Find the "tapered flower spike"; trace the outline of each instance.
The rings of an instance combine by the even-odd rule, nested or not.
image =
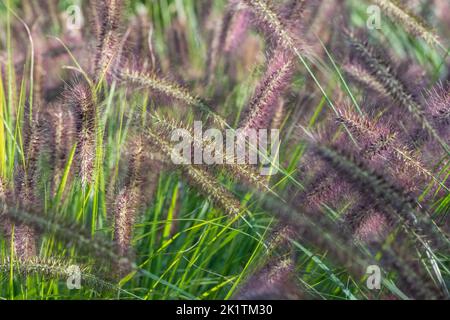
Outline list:
[[[25,162],[23,167],[20,167],[16,173],[15,190],[15,196],[19,201],[20,205],[26,209],[35,208],[39,208],[41,203],[37,194],[38,166],[38,162],[42,147],[43,141],[43,125],[42,116],[38,108],[30,114],[31,110],[28,106],[24,113],[24,148]],[[35,256],[37,251],[36,247],[37,237],[36,232],[33,227],[27,225],[19,224],[14,227],[14,248],[19,259],[27,260]]]
[[[246,131],[250,129],[265,129],[270,127],[270,123],[277,108],[279,98],[281,97],[286,87],[288,86],[294,70],[294,64],[292,56],[282,50],[276,50],[269,62],[267,69],[252,98],[247,108],[248,114],[244,121],[241,123],[241,127]]]
[[[95,152],[95,144],[97,113],[96,104],[91,89],[87,84],[81,82],[76,84],[70,89],[66,91],[65,101],[72,109],[75,116],[77,135],[77,149],[76,153],[79,172],[83,188],[85,188],[91,182],[94,168]]]
[[[125,187],[121,191],[117,196],[114,205],[114,239],[119,255],[122,256],[129,254],[131,240],[132,230],[133,225],[134,225],[137,197],[134,190],[130,190]]]
[[[66,166],[71,149],[76,143],[77,134],[75,117],[72,110],[68,109],[63,104],[57,103],[59,104],[51,105],[46,111],[46,129],[51,150],[51,159],[54,171],[53,173],[52,190],[53,196],[57,192],[57,188],[61,181],[64,171],[65,166]]]
[[[231,52],[237,48],[246,35],[251,17],[251,14],[248,10],[236,8],[233,13],[234,13],[230,19],[229,26],[226,31],[222,31],[221,39],[223,40],[224,46],[224,52],[228,53]],[[224,30],[225,28],[221,29]]]
[[[143,175],[148,174],[143,172],[145,159],[144,152],[144,143],[143,139],[139,134],[133,138],[131,145],[131,157],[129,163],[129,171],[125,181],[125,185],[116,197],[114,207],[114,240],[120,256],[128,256],[130,252],[130,247],[133,227],[139,209],[142,203]],[[150,183],[154,183],[152,180]]]
[[[294,279],[294,261],[290,258],[282,258],[278,260],[272,260],[260,270],[250,276],[234,297],[234,299],[243,300],[266,299],[298,299],[303,296],[298,287],[293,284]]]
[[[89,23],[89,24],[90,29],[88,30],[94,34],[98,44],[101,42],[100,35],[101,37],[101,14],[103,13],[103,9],[101,3],[100,6],[98,0],[87,0],[87,2],[82,8],[87,19]]]
[[[357,114],[348,107],[338,108],[336,119],[337,123],[343,124],[351,133],[353,137],[357,139],[358,143],[361,144],[361,155],[368,159],[372,159],[378,156],[384,157],[388,154],[393,152],[396,135],[395,132],[391,132],[391,130],[378,122],[376,123],[365,115]]]
[[[35,230],[41,234],[51,234],[59,241],[71,246],[76,246],[78,250],[96,257],[99,262],[105,266],[112,262],[118,264],[119,262],[123,265],[131,266],[132,263],[129,257],[118,256],[111,241],[100,236],[93,238],[90,231],[80,226],[78,222],[70,221],[67,218],[63,219],[55,213],[44,213],[33,208],[26,210],[20,207],[10,207],[5,214],[11,219],[15,225],[21,225]]]
[[[435,45],[443,47],[437,35],[432,32],[428,26],[418,17],[411,12],[398,1],[396,0],[372,0],[372,2],[379,6],[385,14],[391,18],[393,22],[401,24],[407,32],[414,36],[419,37],[426,41],[430,45],[434,46]]]
[[[119,50],[120,38],[119,30],[123,4],[123,0],[101,0],[99,4],[100,28],[99,44],[98,45],[95,61],[95,73],[97,81],[103,79],[104,77],[109,78],[112,67],[115,66],[115,60],[119,58],[118,56]]]
[[[36,256],[36,233],[34,229],[28,226],[19,223],[15,225],[8,214],[10,209],[8,204],[12,204],[15,197],[14,193],[16,193],[24,205],[30,205],[33,201],[34,198],[30,198],[35,194],[25,196],[26,193],[23,191],[25,184],[23,174],[22,174],[18,182],[21,185],[15,190],[10,190],[9,187],[4,178],[0,178],[0,231],[1,229],[13,245],[14,254],[17,256],[18,260],[24,261],[31,259]]]
[[[227,213],[234,217],[240,214],[241,210],[239,201],[222,185],[217,180],[217,179],[205,171],[193,165],[187,164],[180,167],[185,176],[198,188],[201,193],[210,198]],[[182,163],[187,160],[178,155],[172,153],[172,148],[171,144],[158,134],[151,127],[147,130],[152,144],[153,144],[161,150],[163,154],[170,158],[172,156],[179,157],[178,162]]]
[[[374,208],[368,208],[365,206],[358,205],[354,208],[350,209],[350,212],[347,213],[344,218],[345,227],[349,228],[357,240],[366,243],[382,243],[391,227],[391,223],[386,215],[382,212],[378,211]]]
[[[249,183],[261,190],[266,191],[270,189],[266,181],[252,166],[245,164],[239,164],[234,161],[228,163],[228,161],[224,161],[224,163],[215,165],[219,168],[223,168],[228,172]],[[153,116],[157,122],[157,126],[161,133],[167,137],[169,137],[174,130],[183,129],[189,134],[182,138],[188,139],[192,139],[194,147],[204,150],[208,150],[215,147],[207,142],[197,138],[192,129],[188,127],[184,124],[171,119],[167,119],[156,112]]]
[[[171,99],[180,101],[192,107],[197,107],[203,111],[207,112],[214,122],[219,128],[224,129],[229,127],[224,119],[220,116],[212,111],[210,107],[199,97],[191,94],[187,89],[177,84],[164,79],[160,78],[153,73],[148,73],[130,69],[125,69],[120,72],[120,79],[125,83],[134,84],[140,87],[149,89],[154,92],[162,95]]]
[[[421,162],[419,157],[400,142],[395,133],[380,123],[375,123],[365,115],[356,114],[348,108],[342,108],[338,110],[337,122],[345,125],[346,127],[363,146],[361,155],[369,159],[372,159],[378,156],[392,160],[391,166],[396,175],[407,167],[410,180],[415,177],[420,176],[433,180],[440,183],[434,176],[430,170]],[[389,155],[394,159],[389,159]],[[412,171],[416,175],[411,175]]]
[[[269,36],[271,36],[275,43],[279,44],[290,51],[292,51],[297,48],[297,44],[298,40],[296,39],[290,34],[289,29],[276,13],[271,4],[270,1],[262,0],[242,0],[242,2],[250,7],[261,22],[261,23],[267,27],[267,32]]]
[[[202,103],[199,98],[195,96],[191,95],[189,91],[176,84],[160,78],[153,74],[126,69],[121,72],[121,77],[123,81],[138,85],[144,87],[150,88],[150,89],[176,100],[179,100],[191,106],[196,106]]]
[[[385,89],[383,85],[378,81],[376,77],[375,77],[363,67],[358,64],[347,63],[343,66],[343,70],[355,81],[359,83],[367,88],[384,97],[389,97],[389,93]]]
[[[7,208],[6,201],[8,194],[7,189],[8,191],[8,187],[4,177],[0,177],[0,228],[1,226],[5,230],[9,229],[4,212]]]
[[[10,257],[2,257],[0,260],[0,273],[8,273],[14,270],[14,273],[25,276],[38,275],[47,279],[54,280],[60,280],[66,282],[74,273],[74,267],[77,267],[76,271],[79,271],[81,277],[80,282],[89,287],[98,290],[112,290],[110,289],[119,290],[115,285],[104,280],[89,272],[89,268],[81,264],[54,258],[43,258],[35,257],[25,261],[11,261]]]
[[[440,83],[430,90],[426,95],[426,110],[428,118],[432,121],[438,129],[444,136],[449,141],[450,129],[450,83],[444,84]]]

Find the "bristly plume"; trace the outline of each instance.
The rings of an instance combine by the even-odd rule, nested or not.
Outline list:
[[[26,276],[32,276],[37,275],[52,280],[60,280],[66,282],[69,277],[73,276],[75,265],[78,269],[76,271],[80,270],[81,282],[90,288],[94,288],[97,290],[120,290],[115,284],[108,282],[89,272],[90,271],[88,267],[80,264],[78,261],[76,265],[69,261],[53,258],[45,258],[35,257],[25,261],[13,261],[8,257],[2,257],[0,260],[0,273],[7,273],[12,271],[13,269],[15,274]]]
[[[0,230],[2,230],[6,233],[10,233],[10,223],[9,219],[5,216],[5,210],[7,210],[7,205],[6,200],[8,196],[8,187],[6,182],[4,178],[0,176]]]
[[[235,7],[229,10],[233,12],[232,17],[231,17],[227,28],[222,27],[221,41],[224,45],[223,49],[225,53],[231,52],[237,48],[242,40],[244,39],[245,35],[248,30],[249,24],[251,17],[251,13],[247,10],[243,8]]]
[[[97,81],[105,77],[108,79],[110,78],[111,67],[114,66],[114,61],[117,57],[118,51],[118,47],[120,40],[119,30],[122,12],[123,0],[101,0],[99,3],[100,31],[99,41],[95,62],[95,73]]]
[[[358,205],[348,211],[344,218],[344,226],[349,229],[357,240],[366,243],[382,243],[384,240],[391,226],[390,227],[391,222],[385,213],[378,211],[374,208],[368,208],[363,205]]]
[[[375,77],[363,67],[356,63],[347,63],[343,66],[343,70],[355,81],[383,97],[388,98],[389,94],[385,89],[382,83],[380,83],[376,77]]]
[[[91,89],[87,84],[81,82],[74,85],[73,87],[66,91],[65,96],[66,103],[71,107],[75,115],[77,138],[77,149],[76,153],[79,172],[83,188],[85,188],[92,180],[94,167],[96,140],[97,107]]]
[[[381,160],[380,165],[384,166],[387,162],[395,175],[400,178],[399,174],[407,169],[410,183],[420,176],[439,182],[421,161],[419,156],[407,147],[403,145],[397,137],[396,133],[379,121],[376,123],[365,115],[356,114],[348,108],[338,110],[337,122],[345,125],[362,146],[361,155],[367,159],[376,160]],[[414,183],[409,184],[414,186]]]
[[[119,256],[123,256],[129,253],[130,246],[132,233],[132,229],[134,224],[136,212],[137,195],[136,192],[138,190],[129,189],[125,187],[120,192],[117,196],[114,205],[114,239],[118,252]]]
[[[213,176],[204,170],[200,169],[200,167],[189,164],[179,166],[185,177],[198,188],[198,190],[206,196],[211,198],[216,204],[233,217],[239,215],[241,211],[239,201]],[[161,150],[164,155],[169,158],[174,157],[180,157],[177,161],[179,163],[185,163],[187,159],[182,158],[182,156],[172,152],[173,150],[172,146],[165,137],[161,137],[154,129],[150,128],[148,130],[148,134],[150,138],[150,142],[160,150]]]
[[[113,210],[114,210],[114,239],[118,252],[119,256],[128,256],[130,247],[133,226],[142,201],[143,176],[150,173],[143,172],[145,159],[144,150],[144,140],[140,135],[132,136],[131,144],[131,148],[128,173],[126,178],[125,185],[119,193],[116,198]],[[148,183],[154,183],[152,180]]]
[[[266,34],[274,43],[279,45],[289,51],[297,53],[305,53],[309,54],[309,47],[304,40],[299,37],[295,36],[296,33],[292,31],[290,27],[283,21],[272,6],[271,1],[261,0],[240,0],[245,4],[252,9],[257,18],[259,26],[266,30]]]
[[[30,109],[27,107],[24,114],[24,143],[25,165],[22,170],[21,168],[18,176],[19,180],[16,184],[17,192],[18,196],[26,207],[37,206],[36,199],[36,185],[38,176],[38,161],[42,150],[44,125],[42,115],[38,110],[34,110],[30,119]]]
[[[77,133],[74,112],[61,103],[57,103],[49,106],[45,111],[46,131],[48,138],[50,150],[50,156],[53,168],[52,194],[55,195],[62,178],[66,164],[69,159],[70,152],[76,142],[76,137]]]
[[[148,88],[173,99],[182,101],[188,105],[193,106],[197,106],[201,104],[201,102],[199,98],[190,94],[189,91],[176,84],[160,78],[153,74],[126,69],[121,72],[121,77],[123,81],[136,84],[143,87]]]
[[[449,140],[450,130],[450,83],[444,84],[440,83],[433,88],[427,93],[426,98],[426,112],[429,119],[433,122],[445,139]]]
[[[268,262],[265,266],[249,277],[245,283],[235,295],[233,299],[243,300],[288,299],[298,299],[302,297],[302,295],[299,289],[295,284],[294,269],[294,262],[292,258],[282,258],[278,260],[274,259]]]
[[[16,172],[15,179],[15,197],[19,201],[20,205],[26,209],[35,208],[41,208],[41,203],[40,198],[37,194],[37,185],[39,177],[39,168],[38,163],[41,152],[43,141],[43,124],[42,115],[37,107],[32,114],[29,106],[26,106],[24,114],[24,148],[25,161],[24,166],[19,168]],[[14,228],[14,245],[17,256],[21,259],[26,260],[36,256],[36,245],[37,237],[36,232],[31,226],[20,224]]]
[[[103,9],[101,3],[99,6],[98,0],[87,0],[87,3],[82,6],[84,13],[88,20],[90,29],[88,30],[91,32],[95,35],[95,39],[97,40],[97,44],[101,43],[101,38],[100,40],[102,26],[101,25],[102,22],[100,21],[102,17],[100,16]]]
[[[294,63],[291,54],[287,53],[283,50],[275,50],[269,62],[267,69],[252,98],[247,108],[248,112],[247,116],[241,125],[245,132],[250,129],[263,129],[268,128],[275,112],[279,98],[281,97],[285,89],[288,85],[293,73],[294,67]]]
[[[222,164],[214,164],[219,169],[223,169],[228,173],[237,177],[251,184],[260,190],[266,191],[270,189],[265,178],[257,172],[252,166],[245,164],[237,164],[234,158],[233,161],[226,161]],[[207,141],[200,139],[194,134],[193,130],[181,122],[178,122],[172,119],[168,119],[155,112],[153,116],[157,122],[156,125],[160,133],[168,137],[174,130],[181,129],[185,130],[187,135],[184,138],[191,140],[194,146],[200,150],[205,151],[212,151],[215,145],[212,145]]]
[[[105,267],[112,262],[118,264],[119,262],[123,265],[131,266],[132,263],[129,257],[118,256],[115,251],[113,244],[110,240],[97,235],[94,238],[89,231],[80,226],[78,222],[71,221],[67,219],[63,219],[54,212],[48,213],[44,213],[33,208],[26,210],[20,207],[10,207],[5,214],[17,225],[22,225],[37,231],[43,234],[51,234],[58,240],[72,246],[76,246],[78,250],[96,257],[100,266]]]
[[[137,85],[141,87],[149,89],[157,94],[160,94],[167,98],[180,101],[190,106],[197,107],[203,111],[207,112],[209,117],[210,115],[215,123],[221,127],[226,129],[227,125],[224,119],[217,114],[212,112],[209,106],[199,97],[190,93],[187,89],[177,84],[164,79],[160,78],[154,73],[150,73],[140,72],[136,70],[125,69],[120,73],[120,77],[123,82]]]
[[[381,8],[386,15],[390,17],[393,21],[402,25],[406,30],[408,32],[414,36],[420,37],[424,40],[430,45],[437,45],[443,47],[438,38],[422,20],[411,12],[405,7],[397,0],[371,0]]]

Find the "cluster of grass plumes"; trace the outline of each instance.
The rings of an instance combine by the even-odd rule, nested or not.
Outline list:
[[[434,32],[414,13],[395,1],[287,0],[148,1],[92,0],[83,2],[84,24],[74,26],[68,12],[59,12],[67,3],[48,1],[0,4],[0,28],[6,31],[0,43],[0,273],[12,280],[0,284],[0,297],[54,297],[59,287],[70,275],[68,265],[81,263],[82,280],[97,293],[70,292],[69,297],[131,297],[149,299],[234,298],[238,299],[393,298],[448,299],[449,267],[449,175],[450,101],[447,58],[441,51],[446,35],[445,22]],[[240,159],[223,159],[223,163],[196,163],[195,156],[175,153],[174,129],[183,129],[183,141],[204,155],[219,155],[214,138],[198,137],[192,124],[198,121],[220,133],[278,128],[281,144],[270,168],[276,175],[261,175],[268,163],[241,163]],[[369,33],[360,29],[369,3],[376,3],[392,21]],[[377,264],[382,270],[382,289],[374,292],[366,287],[366,268]],[[250,137],[243,142],[247,150],[262,152]]]

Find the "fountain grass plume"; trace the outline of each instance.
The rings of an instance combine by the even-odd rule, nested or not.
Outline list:
[[[97,108],[94,95],[89,85],[83,82],[80,82],[73,85],[73,87],[65,91],[65,102],[69,108],[73,111],[75,118],[77,136],[76,139],[77,144],[76,155],[78,170],[83,188],[92,183],[95,157],[97,116]]]
[[[49,143],[51,161],[53,169],[52,194],[55,195],[64,173],[64,169],[67,163],[71,150],[76,142],[77,134],[75,116],[73,110],[68,109],[63,103],[57,103],[49,106],[45,111],[45,123],[47,140]]]
[[[60,280],[65,282],[74,275],[75,266],[77,272],[80,271],[80,283],[84,286],[101,291],[120,291],[120,289],[114,284],[92,273],[89,267],[85,265],[64,260],[57,258],[50,258],[34,257],[28,260],[24,261],[17,260],[11,261],[10,257],[2,257],[0,260],[0,273],[6,274],[10,275],[12,271],[14,274],[26,277],[37,275],[44,278],[52,280]]]
[[[95,75],[97,82],[105,77],[108,81],[110,78],[111,67],[115,65],[114,60],[118,58],[120,39],[120,24],[123,4],[123,0],[102,0],[98,2],[99,21],[100,19],[99,41],[95,59]]]
[[[102,263],[103,267],[112,262],[119,264],[133,266],[129,257],[118,256],[114,250],[114,246],[112,242],[100,236],[92,237],[89,231],[82,228],[79,224],[57,216],[53,213],[43,213],[39,211],[30,209],[29,210],[8,206],[8,210],[2,213],[16,224],[23,225],[34,230],[42,234],[54,236],[58,240],[70,245],[75,245],[80,250],[84,251],[88,254],[93,255]]]
[[[425,96],[426,106],[425,110],[428,117],[435,125],[442,134],[448,139],[450,135],[450,130],[448,130],[450,126],[450,83],[439,83],[431,89],[426,92]]]
[[[142,204],[143,190],[143,175],[148,174],[143,172],[145,159],[144,145],[144,141],[140,134],[132,137],[130,145],[131,153],[129,164],[128,173],[125,181],[125,185],[116,197],[113,210],[114,212],[114,241],[120,256],[129,256],[130,247],[131,241],[132,231],[137,214]],[[147,181],[147,183],[155,183],[151,181]]]
[[[199,167],[191,164],[181,165],[180,167],[183,173],[193,185],[197,187],[200,192],[206,196],[211,198],[216,204],[233,217],[239,215],[241,211],[239,202],[221,183],[217,181],[215,177]],[[167,157],[178,157],[179,163],[184,163],[187,159],[182,158],[182,156],[174,153],[171,145],[165,138],[160,136],[154,129],[150,128],[149,127],[148,132],[150,138],[150,142],[158,148]]]
[[[127,82],[153,90],[166,96],[174,99],[179,100],[190,106],[197,106],[201,104],[201,100],[197,97],[193,95],[187,90],[179,85],[158,77],[155,74],[137,71],[137,70],[126,69],[121,72],[121,77],[122,81]]]
[[[242,0],[242,4],[243,3],[252,8],[254,12],[257,17],[261,22],[261,24],[265,24],[267,34],[270,36],[273,41],[290,50],[296,46],[296,40],[288,31],[287,27],[277,14],[270,1],[258,0]]]
[[[294,261],[291,257],[283,258],[277,259],[273,259],[259,270],[249,276],[248,278],[233,297],[234,299],[241,300],[268,299],[300,299],[303,295],[299,289],[294,283],[295,282],[294,269]]]
[[[378,79],[369,72],[362,66],[356,63],[349,63],[344,64],[343,69],[353,80],[361,84],[365,88],[367,88],[380,95],[387,98],[389,97],[389,93],[385,89],[382,83],[379,82]]]
[[[246,131],[250,129],[263,129],[268,128],[276,110],[279,99],[290,82],[291,77],[292,77],[295,64],[292,55],[282,50],[275,50],[268,63],[267,69],[264,75],[255,91],[247,108],[248,113],[246,117],[241,123],[241,127]]]
[[[421,176],[441,184],[441,183],[426,166],[420,159],[418,154],[401,143],[397,136],[399,135],[379,120],[376,122],[364,114],[357,114],[348,107],[338,108],[338,113],[336,121],[345,125],[346,127],[362,146],[361,155],[369,159],[379,156],[380,159],[385,159],[389,162],[395,174],[408,169],[408,174],[411,179]],[[411,175],[412,171],[415,174]]]
[[[154,113],[153,116],[157,122],[156,125],[160,132],[167,137],[171,136],[173,131],[179,129],[184,129],[184,132],[189,133],[182,138],[191,140],[194,146],[200,150],[209,152],[210,149],[215,147],[208,142],[209,141],[198,140],[196,135],[194,135],[193,129],[187,126],[180,121],[173,120],[160,115],[159,113]],[[258,173],[256,169],[249,165],[245,164],[240,164],[233,161],[227,164],[228,160],[223,163],[214,165],[218,168],[223,168],[228,174],[232,174],[256,187],[260,190],[269,190],[269,187],[265,178]]]

